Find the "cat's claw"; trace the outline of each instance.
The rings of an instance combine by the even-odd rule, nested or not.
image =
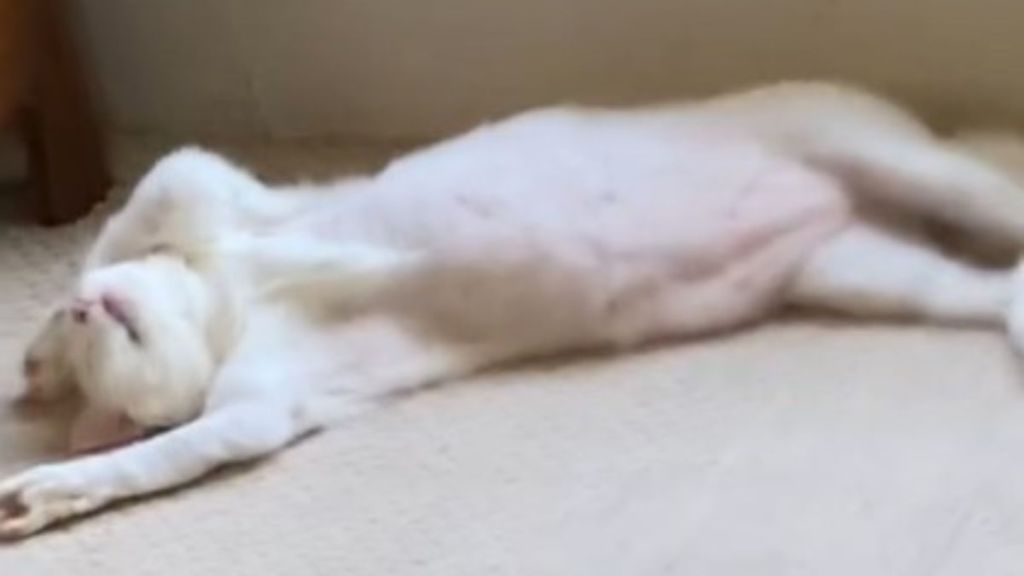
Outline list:
[[[95,510],[105,504],[105,499],[88,485],[87,479],[75,463],[40,465],[0,482],[0,539],[16,539],[31,535],[57,522]]]

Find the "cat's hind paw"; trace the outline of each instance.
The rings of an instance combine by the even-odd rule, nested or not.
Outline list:
[[[1017,265],[1013,272],[1012,281],[1012,292],[1007,313],[1007,327],[1010,340],[1015,349],[1019,352],[1024,353],[1024,258]]]

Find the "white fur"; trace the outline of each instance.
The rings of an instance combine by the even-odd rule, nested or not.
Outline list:
[[[906,222],[936,220],[1018,249],[1024,244],[1024,198],[1006,161],[965,154],[961,146],[936,140],[916,119],[881,99],[853,89],[821,84],[784,84],[712,100],[626,111],[561,108],[528,113],[407,156],[375,177],[276,192],[217,156],[190,148],[165,158],[141,181],[128,205],[108,222],[91,252],[74,295],[76,315],[58,311],[29,349],[30,391],[39,397],[59,394],[72,376],[92,407],[127,416],[142,426],[174,426],[163,434],[106,453],[40,466],[0,483],[0,495],[18,498],[24,509],[0,518],[0,535],[21,536],[116,500],[177,486],[224,464],[262,456],[400,390],[445,380],[503,361],[584,348],[634,345],[657,338],[704,333],[757,321],[782,304],[799,304],[863,315],[911,315],[935,321],[1008,325],[1016,345],[1024,345],[1023,289],[1010,271],[989,271],[943,256]],[[102,307],[102,299],[112,294],[124,303],[142,345]],[[682,189],[701,190],[702,183],[722,187],[677,203]],[[749,174],[756,186],[777,196],[744,197]],[[635,188],[658,192],[623,198],[621,190]]]

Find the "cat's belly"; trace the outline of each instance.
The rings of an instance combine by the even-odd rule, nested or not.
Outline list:
[[[708,220],[700,234],[658,237],[648,226],[656,226],[661,214],[653,214],[647,226],[639,219],[626,225],[601,220],[581,210],[563,217],[592,223],[593,227],[572,226],[493,233],[467,234],[434,244],[429,271],[399,287],[387,304],[442,336],[462,340],[510,343],[541,349],[609,344],[629,345],[653,339],[719,330],[758,318],[780,301],[780,293],[806,256],[845,224],[848,214],[846,205],[829,180],[794,171],[766,176],[737,200],[729,214],[712,223]]]
[[[479,135],[424,152],[385,171],[371,188],[313,226],[325,237],[376,241],[424,251],[431,260],[426,272],[396,287],[380,305],[442,338],[540,350],[602,344],[629,344],[653,338],[717,330],[756,318],[779,301],[779,293],[809,251],[843,226],[849,216],[848,200],[838,183],[799,164],[773,155],[751,142],[617,131],[580,135],[570,130],[553,130],[529,140]]]

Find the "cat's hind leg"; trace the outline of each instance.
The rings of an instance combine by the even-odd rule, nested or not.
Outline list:
[[[836,175],[871,202],[902,208],[913,214],[935,220],[977,237],[1000,243],[1019,251],[1024,247],[1024,191],[1006,171],[933,138],[898,136],[869,137],[854,135],[817,143],[817,148],[803,151],[811,163]]]
[[[1001,326],[1008,324],[1017,346],[1024,347],[1024,305],[1014,272],[1007,270],[988,270],[957,261],[926,245],[881,228],[858,224],[837,235],[811,254],[789,289],[788,301],[792,304],[866,317],[917,318],[938,323]]]

